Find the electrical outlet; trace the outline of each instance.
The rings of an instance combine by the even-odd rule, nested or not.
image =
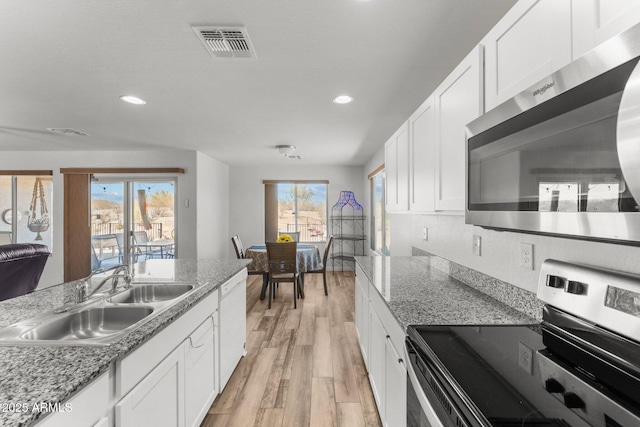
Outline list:
[[[427,227],[423,227],[422,232],[422,239],[425,241],[429,240],[428,239],[428,229]]]
[[[527,243],[520,243],[520,247],[519,252],[520,252],[519,265],[521,268],[530,270],[533,269],[533,244]]]
[[[529,374],[532,375],[533,361],[533,353],[532,349],[528,347],[520,341],[519,345],[518,354],[519,362],[519,366]]]
[[[474,235],[473,238],[473,254],[477,256],[481,256],[481,237],[477,235]]]

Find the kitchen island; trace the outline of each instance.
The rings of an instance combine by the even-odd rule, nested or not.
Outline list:
[[[152,260],[133,265],[134,282],[194,282],[197,289],[146,323],[138,327],[113,344],[106,346],[0,346],[0,360],[2,364],[0,377],[0,426],[28,426],[50,413],[44,420],[45,424],[52,418],[69,409],[63,405],[99,378],[112,378],[121,366],[124,359],[133,354],[154,337],[169,330],[171,325],[190,317],[184,315],[195,311],[205,299],[218,303],[218,289],[234,278],[244,281],[245,268],[250,260]],[[0,303],[0,329],[13,324],[73,303],[77,282],[69,282]],[[80,408],[76,405],[71,411],[91,411],[87,404]],[[125,390],[110,390],[110,394],[123,395]],[[105,415],[111,425],[113,414],[109,415]],[[116,389],[121,386],[116,379]]]

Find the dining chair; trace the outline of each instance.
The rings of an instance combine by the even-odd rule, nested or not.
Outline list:
[[[231,238],[237,258],[238,259],[244,259],[246,258],[244,249],[241,241],[239,235],[235,235],[231,237]],[[254,270],[249,268],[249,266],[247,267],[248,275],[262,275],[263,279],[263,290],[267,286],[268,282],[268,273],[263,270]]]
[[[293,232],[289,232],[283,231],[284,232],[279,232],[278,235],[279,236],[283,234],[286,234],[291,236],[294,242],[299,242],[300,240],[300,231]]]
[[[146,231],[135,231],[133,235],[135,250],[136,248],[136,256],[145,255],[145,260],[154,258],[154,255],[161,255],[161,251],[159,249],[155,249],[148,247],[143,247],[145,248],[139,246],[135,246],[144,243],[148,243],[149,241],[148,235]]]
[[[321,268],[314,270],[310,270],[305,272],[305,274],[315,273],[318,274],[322,274],[324,287],[325,295],[328,295],[327,278],[327,273],[328,258],[331,246],[333,239],[333,235],[330,235],[327,241],[324,252]]]
[[[297,268],[297,242],[286,243],[266,242],[267,253],[269,269],[268,286],[269,299],[268,306],[270,310],[272,298],[275,296],[275,285],[284,282],[291,282],[293,285],[293,292],[294,308],[297,308],[297,296],[301,293],[300,284],[300,277]]]

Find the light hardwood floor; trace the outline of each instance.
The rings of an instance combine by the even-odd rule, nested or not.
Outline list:
[[[381,426],[359,346],[354,321],[354,293],[355,279],[352,272],[329,273],[329,296],[324,295],[321,274],[310,274],[305,277],[305,300],[298,299],[298,309],[293,308],[292,285],[285,283],[281,284],[271,309],[267,309],[267,301],[259,301],[261,276],[249,276],[247,284],[247,354],[240,362],[224,390],[211,407],[201,427],[228,427],[243,426],[287,427],[291,426],[332,427]]]

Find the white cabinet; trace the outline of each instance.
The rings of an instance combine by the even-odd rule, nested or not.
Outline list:
[[[572,1],[573,58],[575,59],[619,33],[640,22],[640,0],[576,0]]]
[[[367,355],[365,360],[371,386],[381,420],[386,427],[406,427],[406,381],[407,373],[403,358],[405,333],[392,315],[388,307],[377,290],[366,277],[358,265],[356,271],[356,297],[355,318],[360,347]]]
[[[436,120],[433,96],[430,96],[410,117],[408,121],[409,134],[410,184],[409,198],[411,212],[433,212],[435,208],[435,178],[434,173],[435,169],[436,137]]]
[[[437,138],[435,164],[435,209],[441,211],[463,211],[465,198],[465,158],[466,136],[465,125],[482,114],[482,50],[481,46],[476,46],[443,82],[434,93]]]
[[[218,387],[221,392],[231,376],[241,357],[245,354],[246,344],[246,277],[240,278],[237,277],[222,285],[221,290],[219,331],[220,351],[219,375],[220,381]]]
[[[385,197],[386,203],[386,210],[389,212],[406,212],[409,208],[409,140],[407,123],[405,122],[392,136],[385,144],[385,169],[386,191]]]
[[[177,348],[171,353],[154,369],[130,392],[116,405],[116,425],[120,427],[156,427],[160,426],[175,427],[184,426],[184,360],[182,348]]]
[[[387,338],[385,345],[385,400],[384,404],[385,408],[385,416],[384,423],[385,427],[402,427],[406,426],[406,413],[398,408],[402,408],[406,407],[407,391],[407,374],[404,356],[400,356],[396,350],[390,338]]]
[[[217,374],[217,359],[216,355],[217,347],[217,327],[215,323],[217,319],[217,311],[196,329],[184,343],[185,363],[185,414],[187,426],[199,426],[218,393]]]
[[[369,342],[369,318],[368,282],[361,269],[357,265],[356,270],[355,301],[355,324],[358,335],[361,352],[366,366],[368,366]]]
[[[61,404],[61,412],[51,413],[38,423],[38,427],[59,427],[82,426],[91,426],[95,425],[99,426],[109,418],[106,415],[110,407],[109,373],[106,372],[92,382],[74,396],[68,401]]]
[[[385,358],[386,332],[374,310],[369,310],[369,339],[370,351],[368,368],[371,386],[379,411],[380,417],[384,421],[384,389],[385,367]]]
[[[486,110],[489,110],[512,97],[568,63],[572,60],[571,10],[572,4],[571,0],[520,0],[487,35],[482,42],[485,46],[485,60],[486,78],[485,82]],[[579,0],[573,3],[579,3],[584,0]]]

